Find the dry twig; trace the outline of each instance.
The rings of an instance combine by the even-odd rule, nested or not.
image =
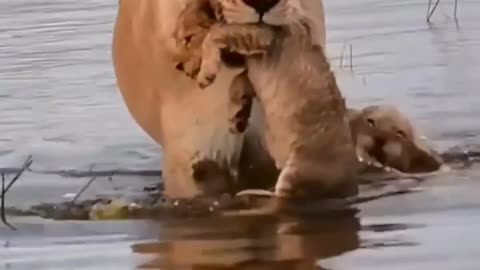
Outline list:
[[[430,22],[430,19],[434,13],[437,8],[439,4],[440,0],[437,0],[432,9],[432,0],[429,0],[426,17],[427,22]],[[459,0],[455,0],[454,5],[454,13],[453,15],[455,20],[457,20],[458,1]]]
[[[344,42],[341,53],[339,66],[342,71],[343,69],[343,61],[346,49],[347,49],[347,42]],[[348,43],[349,49],[349,53],[350,53],[349,58],[350,64],[349,62],[350,67],[350,71],[353,72],[353,48],[351,43]]]
[[[428,4],[427,11],[426,15],[427,21],[429,20],[429,18],[428,20],[430,12],[432,1],[433,0],[429,0]]]
[[[430,22],[430,19],[431,17],[434,13],[436,9],[437,8],[440,1],[441,0],[437,0],[432,9],[430,10],[432,0],[429,0],[429,3],[427,13],[427,22]]]
[[[350,69],[353,73],[353,53],[352,44],[349,44],[350,52]]]
[[[9,224],[6,218],[5,209],[5,196],[6,192],[5,179],[5,175],[3,172],[1,175],[2,180],[1,181],[1,189],[2,193],[1,200],[1,204],[0,208],[1,214],[0,214],[2,222],[7,226],[13,230],[17,230],[10,224]]]
[[[16,170],[10,169],[0,170],[1,178],[2,178],[1,189],[1,198],[0,213],[1,221],[7,226],[13,230],[17,229],[10,224],[9,224],[6,218],[5,207],[5,200],[6,194],[8,191],[13,185],[29,167],[32,163],[33,162],[32,157],[33,156],[29,155],[20,169],[14,169]],[[8,185],[5,184],[6,180],[5,175],[13,172],[17,174],[13,177],[13,178]]]
[[[343,69],[343,63],[344,53],[346,46],[346,42],[344,42],[341,53],[339,67],[340,65],[340,69]]]
[[[458,0],[455,0],[454,13],[454,19],[457,20],[457,14]]]
[[[96,180],[97,176],[93,176],[86,184],[75,196],[71,201],[71,203],[74,203],[92,183]],[[89,171],[91,171],[93,169],[94,165],[92,165]]]

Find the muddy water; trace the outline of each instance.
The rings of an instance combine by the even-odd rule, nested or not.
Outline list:
[[[479,175],[478,165],[468,169],[444,174],[425,183],[421,192],[367,203],[356,216],[323,216],[312,218],[272,218],[268,217],[116,222],[54,222],[27,217],[9,217],[17,232],[0,226],[0,269],[218,269],[222,267],[237,269],[478,269],[480,265],[478,226],[480,222]],[[52,1],[15,0],[1,2],[0,10],[0,167],[15,166],[28,154],[34,155],[33,169],[88,169],[93,163],[97,169],[131,168],[156,168],[161,161],[159,150],[131,119],[116,89],[110,57],[111,34],[116,11],[116,1]],[[409,115],[440,151],[455,146],[479,147],[480,143],[478,118],[480,101],[478,94],[480,67],[480,2],[473,0],[459,0],[458,22],[453,19],[453,1],[442,0],[430,24],[424,20],[428,1],[326,0],[328,32],[328,52],[350,105],[355,106],[383,102],[395,104]],[[10,206],[27,206],[35,202],[62,200],[65,193],[78,191],[87,180],[29,173],[8,194],[7,201]],[[131,183],[132,177],[116,178],[111,181],[99,179],[85,196],[92,196],[96,191],[122,187]],[[141,183],[152,182],[156,178],[143,178]],[[339,66],[343,46],[343,67],[343,71]]]

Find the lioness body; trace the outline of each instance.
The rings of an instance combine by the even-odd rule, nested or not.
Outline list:
[[[275,180],[276,170],[263,147],[262,136],[264,128],[261,110],[254,104],[252,108],[252,117],[244,138],[229,133],[225,116],[228,112],[228,89],[234,77],[240,70],[225,68],[218,75],[214,84],[208,87],[208,91],[201,91],[196,83],[174,68],[181,54],[176,49],[173,39],[173,33],[178,15],[184,9],[186,4],[198,0],[168,0],[156,1],[120,0],[118,13],[113,36],[113,61],[118,87],[132,117],[147,134],[163,148],[163,162],[164,180],[167,195],[171,197],[191,197],[197,195],[219,194],[231,188],[231,183],[217,177],[207,177],[203,184],[195,181],[192,169],[195,157],[203,157],[212,161],[226,174],[238,168],[239,184],[245,188],[254,187],[261,187],[260,182],[270,184]],[[325,28],[322,2],[317,0],[297,0],[309,10],[312,20],[312,27],[316,33],[316,44],[325,46]],[[258,22],[258,17],[249,22]],[[236,164],[240,157],[240,165]]]
[[[113,59],[118,85],[130,113],[141,127],[158,143],[162,146],[163,166],[162,170],[167,195],[171,197],[190,197],[203,194],[216,194],[224,192],[230,188],[229,177],[222,177],[234,170],[238,170],[238,161],[242,144],[242,137],[228,133],[228,126],[221,116],[227,113],[228,94],[226,92],[238,70],[224,68],[216,81],[204,94],[197,85],[174,68],[178,54],[172,37],[177,17],[187,1],[151,1],[121,0],[113,40]],[[193,168],[194,163],[203,158],[217,164],[219,173],[203,183],[194,179]]]

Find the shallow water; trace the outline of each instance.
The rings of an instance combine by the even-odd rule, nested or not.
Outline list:
[[[15,232],[0,226],[0,269],[133,269],[137,268],[216,269],[222,266],[238,269],[463,269],[478,269],[480,265],[477,227],[480,222],[480,200],[477,194],[480,173],[475,166],[467,170],[455,172],[434,178],[424,185],[423,192],[376,201],[364,205],[356,217],[318,217],[314,219],[272,219],[267,217],[169,221],[95,222],[51,222],[35,218],[13,217],[9,219],[19,230]],[[0,10],[0,167],[19,165],[26,155],[34,154],[33,169],[88,169],[94,163],[96,169],[129,168],[157,168],[161,161],[159,150],[131,119],[116,89],[110,56],[111,36],[117,1],[72,0],[52,1],[15,0],[1,2]],[[478,147],[480,141],[478,120],[480,100],[477,93],[480,75],[480,2],[473,0],[459,0],[458,23],[453,20],[453,1],[442,0],[430,24],[424,20],[428,1],[400,0],[392,2],[376,0],[326,0],[328,51],[349,104],[355,106],[377,103],[392,103],[408,114],[440,151],[456,145]],[[87,180],[28,173],[8,192],[7,204],[21,207],[40,201],[61,200],[64,193],[78,191]],[[115,177],[113,181],[99,179],[85,196],[93,195],[94,191],[125,185],[131,178]],[[344,72],[338,67],[344,43],[347,49],[343,60]],[[349,44],[352,48],[353,75],[350,71]]]

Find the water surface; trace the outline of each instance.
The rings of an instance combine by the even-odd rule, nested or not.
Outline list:
[[[0,226],[0,269],[310,269],[354,270],[373,269],[442,269],[471,270],[480,268],[479,234],[480,210],[478,165],[466,170],[454,172],[432,179],[424,185],[423,192],[376,201],[362,206],[359,215],[276,219],[267,217],[164,221],[100,222],[53,222],[23,217],[10,218],[19,230],[15,232]],[[160,150],[131,119],[116,88],[112,66],[110,46],[117,1],[71,0],[52,1],[16,0],[1,2],[0,10],[0,167],[15,166],[28,154],[34,154],[34,169],[88,169],[93,163],[97,169],[127,168],[157,168],[161,161]],[[453,19],[453,1],[442,0],[429,25],[425,19],[428,1],[408,0],[389,1],[371,0],[326,0],[328,52],[350,106],[384,103],[394,104],[410,116],[437,149],[444,150],[452,146],[478,147],[480,143],[478,116],[480,112],[478,91],[480,68],[480,2],[473,0],[459,0],[458,22]],[[61,200],[64,193],[77,191],[87,180],[29,173],[8,194],[8,205],[23,206],[42,201]],[[115,177],[113,181],[99,179],[85,197],[96,191],[141,182],[135,179]],[[339,68],[340,56],[345,45],[344,72]],[[352,49],[352,73],[350,69],[349,45]]]

